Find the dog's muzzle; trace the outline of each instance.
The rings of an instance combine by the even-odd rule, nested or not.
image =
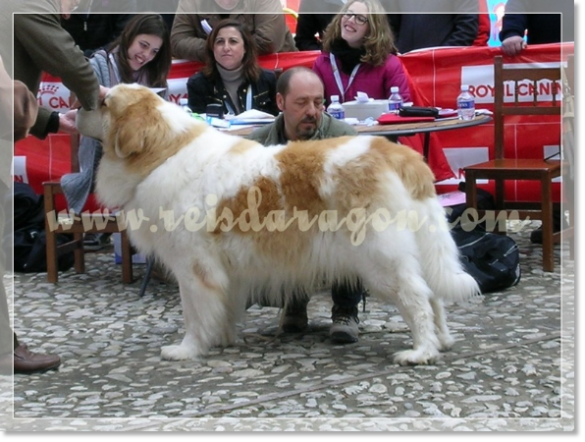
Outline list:
[[[76,126],[81,135],[87,136],[101,141],[103,140],[103,134],[102,113],[100,109],[89,111],[82,108],[78,112],[76,118]]]

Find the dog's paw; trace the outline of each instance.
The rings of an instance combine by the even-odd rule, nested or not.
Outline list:
[[[450,334],[438,334],[438,339],[440,344],[439,346],[439,350],[442,351],[446,351],[452,348],[453,345],[456,341],[455,337],[454,339]]]
[[[394,363],[401,365],[427,365],[435,363],[440,357],[440,353],[434,348],[423,348],[421,349],[406,350],[398,352],[394,355]]]
[[[180,360],[193,359],[197,358],[198,354],[194,348],[183,345],[172,345],[163,347],[162,346],[161,353],[161,358],[168,360]]]

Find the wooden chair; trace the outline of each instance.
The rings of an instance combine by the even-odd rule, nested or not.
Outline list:
[[[74,268],[77,273],[85,273],[83,238],[84,233],[121,233],[122,283],[133,283],[132,268],[132,249],[125,228],[117,215],[111,215],[103,225],[95,224],[94,214],[77,214],[72,220],[71,217],[59,217],[56,210],[55,197],[63,192],[59,181],[43,182],[45,219],[47,266],[47,280],[51,283],[58,283],[58,257],[65,253],[74,251]],[[74,172],[79,170],[77,156],[79,144],[79,136],[71,136],[71,165]],[[71,234],[73,239],[65,244],[57,245],[56,235],[60,233]],[[89,228],[86,226],[94,226]]]
[[[555,96],[558,91],[557,84],[561,79],[561,68],[528,68],[504,67],[502,55],[494,58],[494,136],[494,159],[464,168],[467,206],[477,211],[477,199],[476,190],[477,180],[486,179],[495,181],[496,220],[504,211],[508,220],[512,214],[518,214],[520,219],[538,219],[542,221],[543,271],[554,271],[553,243],[560,241],[560,232],[553,233],[553,215],[552,180],[561,176],[561,160],[513,158],[506,157],[504,142],[505,117],[513,115],[555,115],[560,117],[561,111],[560,100]],[[535,203],[509,202],[505,200],[504,183],[508,180],[528,180],[541,182],[541,202]],[[537,82],[544,79],[552,80],[552,103],[538,102],[538,91]],[[519,103],[519,92],[520,82],[530,81],[533,87],[524,89],[532,89],[532,100],[528,103]],[[509,89],[514,97],[514,103],[504,104],[504,84],[514,84]]]

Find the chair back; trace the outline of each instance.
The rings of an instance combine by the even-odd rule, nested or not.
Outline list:
[[[495,129],[494,140],[494,152],[496,160],[504,158],[504,117],[510,115],[556,115],[561,116],[561,100],[556,96],[560,91],[561,67],[516,67],[512,66],[504,68],[502,56],[495,56],[494,61],[494,125]],[[544,80],[551,80],[549,92],[552,97],[550,102],[539,101],[539,97],[542,93],[538,83]],[[506,92],[513,97],[513,102],[509,103],[505,102]],[[530,96],[530,100],[519,100],[526,95]]]

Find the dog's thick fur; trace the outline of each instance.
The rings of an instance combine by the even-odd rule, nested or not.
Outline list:
[[[461,269],[457,250],[446,225],[444,211],[436,198],[432,173],[418,153],[380,137],[360,136],[301,142],[267,148],[255,142],[218,131],[190,117],[176,105],[166,102],[148,89],[135,85],[119,85],[110,90],[102,109],[104,152],[97,175],[97,193],[104,206],[123,208],[128,217],[143,220],[140,226],[128,224],[130,239],[140,252],[157,257],[178,279],[186,332],[181,344],[162,348],[162,358],[180,360],[204,355],[212,346],[232,344],[236,337],[236,322],[249,299],[261,293],[280,297],[292,287],[303,287],[310,291],[317,282],[360,278],[373,296],[394,302],[413,333],[414,348],[396,353],[395,362],[403,364],[423,364],[433,362],[453,341],[446,324],[443,301],[464,300],[479,292],[476,282]]]

